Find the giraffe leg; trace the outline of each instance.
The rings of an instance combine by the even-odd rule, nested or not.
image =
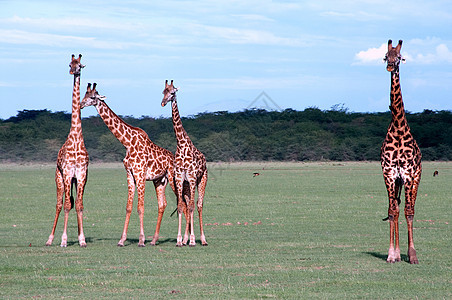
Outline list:
[[[56,187],[57,193],[57,197],[56,212],[51,233],[49,236],[47,243],[46,241],[46,246],[51,246],[53,241],[56,228],[60,213],[62,209],[63,205],[64,189],[64,185],[63,178],[62,174],[58,168],[56,168],[55,177]]]
[[[389,216],[390,230],[390,244],[388,253],[387,262],[390,263],[400,262],[400,250],[399,246],[398,225],[398,213],[397,215]]]
[[[399,236],[399,231],[398,227],[399,227],[398,221],[399,213],[397,212],[396,214],[392,215],[389,216],[390,230],[390,244],[388,253],[387,262],[390,263],[400,262],[400,257]]]
[[[413,225],[414,213],[415,201],[417,196],[417,192],[420,181],[420,173],[416,176],[415,176],[411,184],[407,184],[405,188],[406,201],[405,204],[405,217],[407,222],[408,236],[408,252],[409,262],[412,264],[419,264],[417,257],[416,252],[414,245],[413,232]]]
[[[190,200],[190,189],[188,181],[184,181],[183,190],[183,197],[184,201],[182,202],[183,206],[183,211],[185,216],[186,224],[184,236],[182,243],[184,246],[187,245],[188,239],[189,239],[190,221],[189,217],[188,206],[187,206]]]
[[[182,239],[181,231],[182,221],[182,213],[178,212],[178,231],[176,247],[180,247],[184,246]]]
[[[182,191],[182,199],[185,199],[185,203],[184,201],[177,201],[178,205],[178,215],[180,218],[179,223],[178,236],[180,236],[181,238],[181,244],[178,246],[184,246],[187,244],[188,238],[188,223],[189,223],[186,204],[188,201],[189,186],[188,186],[186,181],[184,181]],[[174,174],[173,168],[174,167],[170,166],[167,173],[168,179],[168,181],[171,187],[177,198],[178,199],[179,199],[177,186]],[[182,210],[186,218],[186,227],[184,237],[182,241],[181,231],[181,226],[182,220],[180,215],[182,212]],[[182,207],[183,208],[179,210],[179,203]]]
[[[178,200],[177,202],[178,218],[179,216],[177,240],[176,246],[178,247],[183,247],[181,230],[182,224],[182,213],[184,212],[183,193],[183,177],[178,174],[176,174],[176,184],[177,198]]]
[[[176,189],[174,173],[174,169],[171,163],[168,167],[167,174],[167,182],[169,183],[172,190],[175,194],[177,198],[177,193]]]
[[[127,169],[128,194],[128,198],[126,206],[126,217],[124,225],[123,232],[121,238],[116,246],[123,247],[124,243],[127,237],[128,224],[129,224],[131,212],[132,212],[133,202],[135,191],[135,181],[133,177],[133,175],[131,171]]]
[[[401,187],[396,180],[392,181],[388,178],[387,180],[385,177],[386,185],[388,190],[389,206],[388,212],[390,228],[390,243],[388,253],[387,262],[391,263],[400,262],[399,234],[399,226],[398,222],[399,212],[399,206],[398,193]]]
[[[163,215],[167,204],[165,193],[166,183],[162,183],[161,180],[157,180],[159,181],[154,181],[154,185],[156,190],[158,205],[158,216],[157,223],[154,235],[152,240],[150,244],[155,245],[158,240],[159,236],[159,232]]]
[[[87,169],[83,169],[79,174],[77,181],[77,198],[75,202],[75,208],[77,213],[78,229],[78,238],[80,247],[87,247],[87,245],[85,241],[85,238],[83,228],[83,201],[84,189],[86,184],[87,176]]]
[[[206,170],[203,175],[199,184],[198,185],[198,198],[197,207],[199,216],[200,232],[201,238],[201,242],[203,246],[207,246],[208,244],[206,240],[203,228],[203,220],[202,216],[203,204],[203,199],[205,194],[205,190],[207,182],[207,170]]]
[[[190,221],[190,239],[189,246],[192,247],[196,246],[195,236],[194,231],[194,208],[195,204],[194,202],[196,190],[196,179],[192,180],[190,180],[190,200],[188,204],[188,208]]]
[[[411,264],[418,264],[419,262],[417,258],[416,251],[414,247],[413,232],[413,223],[414,215],[408,215],[406,216],[408,231],[408,254],[409,260]]]
[[[140,226],[140,230],[138,247],[145,247],[145,243],[144,224],[144,206],[145,186],[146,182],[143,173],[143,175],[136,179],[138,197],[137,210],[139,218]]]
[[[394,217],[394,230],[395,248],[395,262],[400,262],[401,260],[400,252],[399,237],[399,214],[397,211],[397,213]]]
[[[72,207],[71,202],[71,187],[72,179],[71,177],[67,177],[65,178],[64,179],[64,190],[65,194],[64,209],[64,224],[60,247],[67,247],[67,228],[69,213]]]

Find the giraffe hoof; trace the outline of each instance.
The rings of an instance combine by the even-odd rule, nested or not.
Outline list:
[[[386,261],[388,263],[392,263],[390,264],[395,263],[398,261],[393,257],[388,257]]]
[[[181,244],[176,244],[176,247],[183,247],[185,245]]]
[[[145,247],[147,245],[143,244],[145,243],[141,244],[142,243],[138,244],[138,247]]]
[[[414,248],[410,248],[408,251],[408,255],[410,264],[419,264],[416,254],[416,252]]]
[[[208,246],[208,244],[209,243],[206,242],[202,243],[202,246]]]
[[[124,247],[124,244],[122,242],[118,242],[117,246],[120,247]]]
[[[86,242],[85,244],[80,244],[81,249],[82,248],[86,248],[87,246]]]

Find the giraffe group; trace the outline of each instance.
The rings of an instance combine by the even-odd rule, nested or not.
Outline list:
[[[81,103],[81,108],[89,106],[95,106],[99,115],[116,138],[123,144],[126,149],[126,155],[123,162],[127,174],[128,192],[128,198],[126,208],[126,217],[123,232],[121,238],[118,243],[118,246],[123,246],[127,236],[128,226],[132,209],[134,196],[136,187],[138,194],[138,202],[137,207],[140,223],[140,230],[138,247],[145,247],[145,238],[143,225],[144,211],[144,198],[146,181],[153,181],[158,201],[158,218],[155,233],[150,245],[155,245],[159,237],[159,233],[162,217],[167,204],[165,193],[165,188],[169,182],[174,191],[173,174],[173,163],[174,157],[171,152],[158,146],[151,141],[145,131],[139,128],[129,125],[116,115],[104,101],[106,97],[99,95],[96,89],[96,82],[93,87],[89,84],[84,98]]]
[[[69,212],[72,208],[74,201],[72,194],[72,185],[76,184],[77,192],[75,203],[77,214],[80,247],[87,247],[83,231],[83,193],[87,178],[89,157],[84,144],[81,122],[81,109],[88,106],[95,106],[99,115],[115,137],[126,147],[126,155],[123,162],[127,174],[128,196],[126,207],[126,215],[123,232],[117,246],[123,246],[127,238],[127,232],[133,205],[133,201],[136,188],[138,196],[137,208],[140,224],[139,247],[145,247],[145,238],[143,222],[144,218],[144,198],[146,181],[153,181],[157,197],[158,207],[158,216],[155,232],[150,244],[155,245],[158,241],[162,218],[167,204],[165,190],[168,183],[181,200],[178,205],[186,216],[187,221],[186,236],[189,228],[188,219],[190,199],[194,199],[194,193],[189,195],[189,183],[182,183],[176,191],[174,176],[175,160],[174,155],[169,151],[154,144],[144,130],[128,124],[115,114],[105,102],[106,97],[98,94],[95,82],[92,86],[89,82],[84,98],[80,102],[80,78],[81,68],[86,67],[80,63],[82,55],[77,58],[73,54],[70,66],[70,74],[74,74],[74,82],[72,102],[72,119],[70,132],[67,139],[58,154],[56,174],[57,198],[56,213],[51,233],[46,243],[47,247],[52,244],[59,216],[63,206],[63,193],[64,197],[64,228],[62,238],[61,247],[67,247],[67,225]],[[207,176],[206,160],[202,155],[205,176],[203,182],[198,203],[202,203]],[[202,244],[207,245],[202,224],[202,204],[200,214]],[[190,247],[195,245],[193,229],[193,213],[191,219],[191,234]],[[186,237],[184,244],[188,241]]]
[[[71,124],[69,135],[58,153],[56,173],[57,201],[55,217],[51,233],[46,244],[48,247],[52,244],[60,212],[64,208],[64,226],[61,243],[61,247],[67,247],[67,231],[68,215],[74,204],[77,213],[79,246],[86,247],[83,225],[83,195],[87,177],[89,157],[83,139],[80,110],[88,106],[94,106],[102,119],[111,132],[126,148],[126,155],[123,162],[127,174],[128,194],[124,227],[118,246],[124,246],[133,205],[134,194],[136,188],[138,195],[137,209],[140,223],[140,230],[138,246],[145,247],[145,237],[143,225],[144,213],[144,198],[146,181],[152,181],[156,192],[158,205],[158,216],[155,232],[150,244],[155,245],[158,240],[163,215],[167,205],[165,190],[168,182],[177,198],[178,226],[176,246],[195,246],[194,217],[196,188],[198,192],[197,206],[200,230],[200,239],[203,246],[208,245],[204,232],[202,212],[207,179],[206,157],[194,145],[183,126],[178,108],[176,94],[178,90],[173,83],[166,80],[161,104],[162,108],[171,102],[173,127],[177,143],[175,155],[169,151],[154,144],[144,130],[127,124],[105,103],[106,97],[99,94],[95,84],[88,84],[84,99],[80,100],[80,74],[83,67],[80,54],[77,59],[73,54],[70,65],[70,74],[74,76]],[[413,230],[414,208],[422,171],[420,150],[412,135],[406,119],[399,78],[399,64],[403,59],[400,53],[402,45],[401,39],[395,48],[389,39],[385,58],[387,71],[391,73],[390,108],[392,116],[381,150],[381,166],[389,200],[388,217],[383,220],[389,220],[390,228],[390,245],[386,262],[392,263],[401,261],[399,239],[399,208],[402,188],[405,188],[405,214],[408,230],[408,256],[410,264],[418,264],[413,238]],[[186,216],[185,234],[182,237],[182,213]],[[76,185],[76,196],[75,201],[71,191]]]

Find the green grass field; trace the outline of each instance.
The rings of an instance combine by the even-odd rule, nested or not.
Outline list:
[[[387,198],[379,163],[258,163],[210,164],[204,211],[205,232],[209,246],[184,247],[176,248],[177,218],[169,215],[176,208],[175,198],[168,186],[167,191],[168,206],[163,219],[160,242],[157,246],[137,247],[139,226],[135,202],[125,247],[116,247],[122,231],[127,193],[126,174],[121,164],[91,164],[85,194],[84,228],[88,248],[78,247],[76,217],[75,210],[71,211],[68,229],[68,248],[60,248],[63,218],[61,214],[53,246],[44,246],[50,232],[55,212],[56,197],[53,165],[38,166],[0,165],[0,298],[136,298],[159,299],[163,298],[256,299],[266,298],[291,299],[333,298],[362,299],[452,299],[451,197],[452,162],[426,162],[416,205],[414,238],[420,265],[411,265],[405,261],[395,264],[385,263],[389,241],[389,224],[380,220],[387,215]],[[145,204],[145,232],[148,244],[155,228],[157,204],[152,183],[148,183]],[[401,238],[402,260],[406,260],[407,241],[405,220],[402,212]],[[439,170],[439,177],[432,177],[434,170]],[[196,234],[199,239],[199,229],[196,218]],[[261,176],[253,177],[253,172],[259,172]]]

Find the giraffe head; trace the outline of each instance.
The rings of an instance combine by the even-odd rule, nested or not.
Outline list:
[[[80,76],[81,69],[85,67],[85,65],[82,65],[80,61],[82,56],[80,53],[79,56],[76,60],[74,53],[72,56],[71,62],[69,65],[70,69],[69,73],[72,75]]]
[[[385,56],[384,61],[388,62],[387,63],[387,67],[386,68],[388,72],[398,71],[399,66],[400,62],[406,60],[401,56],[400,52],[402,44],[402,40],[399,40],[398,45],[395,47],[392,46],[392,40],[388,40],[388,51]]]
[[[162,108],[163,107],[170,101],[172,101],[176,99],[176,93],[178,90],[178,88],[174,87],[173,82],[173,80],[172,79],[170,84],[168,84],[168,80],[166,80],[165,83],[165,88],[163,92],[163,99],[161,103]]]
[[[93,88],[91,88],[91,83],[88,83],[87,90],[84,97],[81,102],[81,108],[83,108],[89,106],[97,106],[99,102],[100,101],[104,101],[106,98],[106,96],[99,95],[96,89],[96,83],[93,84]]]

